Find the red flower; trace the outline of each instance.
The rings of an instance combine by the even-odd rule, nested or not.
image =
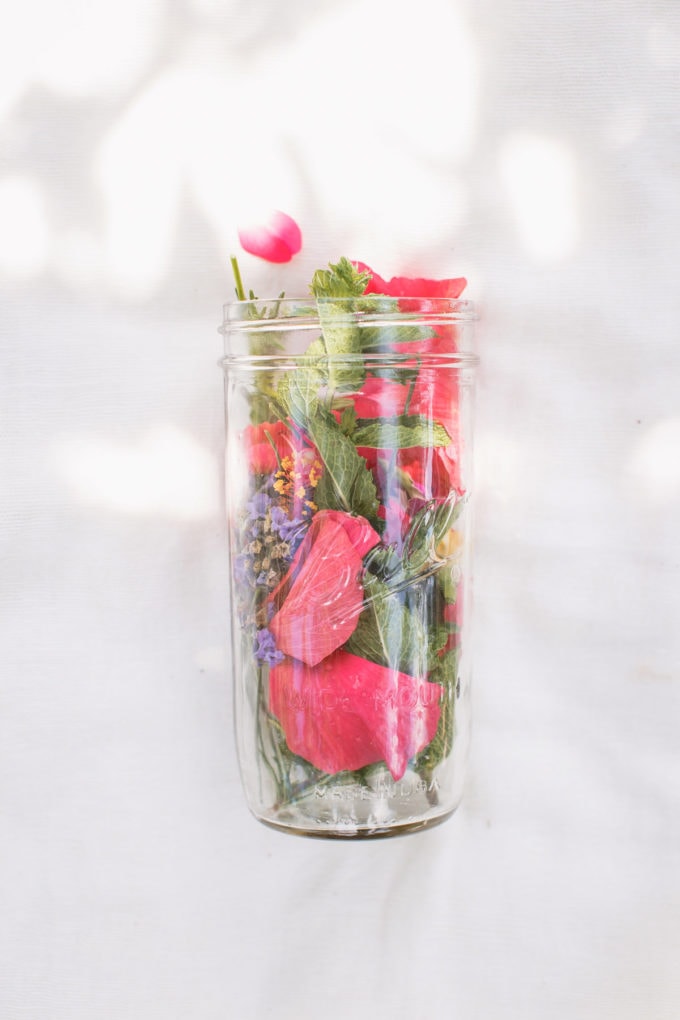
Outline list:
[[[355,409],[358,417],[375,418],[398,416],[405,413],[408,398],[408,412],[437,422],[445,428],[451,440],[446,447],[401,449],[396,454],[396,466],[407,472],[426,498],[446,496],[450,486],[460,491],[458,404],[458,383],[455,371],[430,366],[426,363],[420,368],[414,388],[381,378],[368,378],[355,399]],[[364,293],[404,298],[423,298],[423,310],[427,311],[428,300],[458,298],[466,286],[465,278],[438,280],[400,277],[384,280],[364,263],[355,262],[356,269],[372,274]],[[425,339],[397,345],[400,354],[427,354],[450,353],[456,349],[457,329],[452,325],[437,327],[437,331]],[[379,471],[381,464],[389,463],[390,452],[386,450],[359,450],[362,456]],[[410,311],[416,311],[411,302],[404,301]]]
[[[436,732],[441,712],[442,686],[393,670],[340,650],[313,667],[290,659],[273,666],[269,676],[269,708],[282,726],[290,750],[328,774],[357,769],[384,760],[395,781],[401,779],[411,758],[429,744]]]
[[[408,407],[408,414],[422,416],[443,425],[452,441],[458,435],[458,409],[455,402],[456,380],[455,369],[425,367],[420,370],[412,391]],[[369,418],[398,417],[406,413],[406,403],[410,390],[409,385],[378,377],[368,377],[364,382],[361,390],[354,398],[354,407],[359,418]]]
[[[408,474],[411,480],[421,493],[423,499],[445,499],[453,488],[458,494],[462,492],[459,464],[453,448],[450,444],[446,447],[405,449],[398,452],[397,465]]]
[[[409,413],[433,420],[444,426],[451,440],[446,446],[405,448],[397,451],[395,465],[390,466],[392,450],[359,447],[358,451],[374,472],[380,473],[381,465],[386,466],[386,477],[393,473],[394,466],[406,471],[425,498],[445,497],[452,486],[460,492],[461,482],[457,452],[459,432],[454,370],[424,368],[420,371],[411,395]],[[405,413],[409,390],[409,385],[378,377],[369,377],[364,381],[361,391],[354,397],[354,406],[358,417],[372,419],[398,417]],[[384,487],[377,477],[380,490],[385,495]]]
[[[399,297],[434,298],[445,298],[454,299],[458,298],[464,289],[467,282],[465,278],[459,278],[440,280],[432,280],[421,278],[393,277],[387,282],[362,262],[354,262],[355,267],[361,272],[368,272],[372,275],[365,290],[365,294],[375,294]]]
[[[462,625],[463,617],[463,586],[459,585],[457,589],[455,602],[446,604],[443,614],[443,619],[453,628],[444,647],[443,652],[448,651],[458,646],[460,639],[460,629]]]
[[[249,466],[250,470],[257,474],[271,474],[277,470],[280,460],[290,452],[293,444],[293,437],[291,431],[284,421],[263,422],[258,425],[248,425],[244,431],[245,446],[248,451]]]
[[[446,371],[425,364],[418,375],[409,406],[410,413],[423,415],[434,419],[444,426],[455,442],[457,435],[457,419],[458,385],[454,370]],[[361,271],[371,273],[371,278],[365,290],[365,295],[376,294],[408,299],[419,298],[424,300],[417,302],[406,300],[400,303],[404,311],[430,311],[429,301],[439,299],[457,299],[467,285],[465,278],[434,280],[419,278],[394,277],[387,282],[363,263],[353,263]],[[399,354],[446,354],[457,350],[458,331],[454,322],[448,325],[438,325],[433,335],[425,339],[407,343],[398,343]],[[380,399],[385,399],[384,388]]]
[[[363,557],[381,538],[364,518],[333,510],[320,510],[314,517],[285,577],[269,598],[271,603],[280,607],[268,625],[279,650],[310,665],[315,665],[342,645],[355,630],[363,601],[363,588],[359,578]]]
[[[239,241],[245,251],[273,263],[282,263],[290,261],[294,255],[298,253],[302,246],[302,236],[298,224],[288,215],[279,211],[274,211],[267,224],[259,224],[238,230]]]

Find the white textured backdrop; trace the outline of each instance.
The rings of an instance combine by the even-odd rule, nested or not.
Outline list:
[[[2,412],[0,779],[0,1017],[4,1020],[289,1020],[457,1017],[466,1020],[675,1020],[680,1014],[680,596],[680,8],[675,0],[422,0],[417,1],[253,0],[27,0],[4,12],[0,43],[0,241]],[[475,732],[466,798],[455,818],[429,833],[370,844],[337,844],[286,837],[251,821],[240,795],[231,729],[226,608],[226,544],[221,509],[222,400],[217,325],[232,288],[226,266],[238,223],[271,207],[285,208],[304,228],[304,253],[283,271],[243,257],[248,282],[259,293],[303,290],[313,269],[344,254],[370,263],[382,274],[468,275],[468,296],[481,304],[477,522]]]

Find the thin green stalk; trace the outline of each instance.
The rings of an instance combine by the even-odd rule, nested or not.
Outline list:
[[[230,260],[235,281],[236,287],[235,287],[237,299],[243,301],[247,299],[240,272],[237,260],[235,256],[231,256]]]

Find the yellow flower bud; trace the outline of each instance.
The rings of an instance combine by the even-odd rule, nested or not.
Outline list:
[[[438,558],[442,560],[448,560],[454,558],[459,552],[463,543],[463,536],[461,532],[453,528],[444,535],[435,548],[435,552]]]

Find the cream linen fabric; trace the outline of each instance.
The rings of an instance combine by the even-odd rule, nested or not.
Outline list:
[[[0,247],[3,476],[0,722],[0,1017],[4,1020],[422,1020],[673,1020],[680,1015],[679,787],[680,515],[680,8],[674,0],[421,0],[417,3],[245,0],[26,1],[4,12],[0,44]],[[252,821],[239,792],[228,682],[227,569],[222,504],[222,402],[217,331],[237,224],[284,208],[302,224],[306,247],[289,267],[270,267],[244,255],[242,270],[258,293],[303,292],[312,269],[344,254],[370,263],[382,274],[468,275],[468,296],[479,303],[475,728],[466,798],[457,815],[438,830],[392,841],[351,845],[287,838]]]

